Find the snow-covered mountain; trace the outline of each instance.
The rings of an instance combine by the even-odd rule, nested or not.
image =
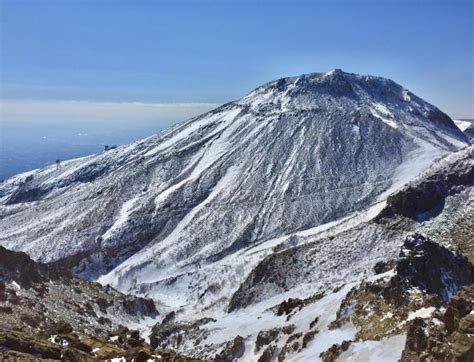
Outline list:
[[[376,77],[350,74],[337,70],[328,73],[281,79],[258,88],[242,99],[190,120],[162,134],[94,156],[65,162],[11,178],[1,185],[1,211],[0,234],[2,245],[27,252],[40,261],[51,261],[74,255],[97,266],[94,271],[76,270],[81,274],[97,275],[107,271],[146,246],[139,254],[120,268],[158,265],[163,279],[167,267],[178,268],[195,263],[212,262],[259,241],[333,221],[376,201],[381,194],[425,168],[436,157],[466,144],[466,139],[446,115],[392,81]]]
[[[269,307],[289,296],[310,297],[315,293],[360,280],[371,273],[374,262],[397,256],[403,233],[388,241],[389,231],[367,223],[384,208],[386,198],[428,168],[434,160],[468,145],[469,141],[448,116],[391,80],[334,70],[328,73],[317,73],[273,81],[256,89],[243,98],[183,123],[161,134],[93,156],[64,162],[10,178],[0,185],[0,244],[12,249],[24,251],[37,260],[65,264],[81,276],[109,283],[122,291],[149,296],[164,302],[184,320],[195,320],[197,315],[216,318],[256,303]],[[280,280],[269,279],[268,270],[277,270]],[[236,336],[231,334],[217,337],[221,344]],[[338,235],[333,239],[323,239],[329,235]]]

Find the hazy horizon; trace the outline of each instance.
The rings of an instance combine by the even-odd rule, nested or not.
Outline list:
[[[274,79],[314,72],[325,72],[338,68],[348,72],[381,76],[392,79],[454,118],[474,118],[473,101],[473,2],[468,0],[440,1],[434,0],[402,1],[348,0],[326,1],[193,1],[114,1],[2,0],[1,5],[1,85],[2,119],[32,121],[37,118],[48,119],[61,112],[63,122],[80,122],[114,117],[114,111],[101,104],[170,104],[164,116],[155,110],[140,110],[130,107],[119,109],[120,116],[138,121],[152,117],[182,119],[181,111],[172,104],[200,105],[205,104],[220,104],[237,99],[264,83]],[[43,111],[40,115],[31,112],[23,117],[10,113],[12,102],[35,102],[34,107],[26,103],[25,108]],[[67,102],[85,103],[89,106],[74,110]],[[49,106],[50,116],[44,113]]]
[[[53,162],[57,158],[64,159],[97,152],[107,143],[126,143],[139,139],[243,96],[262,84],[275,79],[315,72],[325,72],[338,68],[351,73],[368,74],[390,78],[437,107],[454,119],[473,119],[473,3],[467,0],[441,1],[377,1],[373,0],[301,1],[173,1],[121,0],[115,1],[1,0],[0,5],[0,178]]]

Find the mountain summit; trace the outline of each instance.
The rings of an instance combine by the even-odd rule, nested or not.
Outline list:
[[[469,144],[466,138],[447,115],[391,80],[334,70],[327,73],[317,73],[280,79],[263,85],[242,98],[178,125],[158,135],[95,155],[65,162],[9,178],[0,187],[0,243],[9,248],[26,252],[39,261],[63,263],[81,276],[93,279],[105,274],[100,280],[112,284],[122,290],[146,291],[152,295],[153,286],[232,256],[268,240],[333,222],[384,200],[386,196],[423,171],[435,158]]]

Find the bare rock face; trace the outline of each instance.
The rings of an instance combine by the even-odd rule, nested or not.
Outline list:
[[[278,307],[276,311],[276,315],[278,316],[285,315],[290,315],[293,311],[295,308],[301,309],[304,305],[305,304],[304,300],[297,298],[289,298],[289,299],[282,302]]]
[[[260,357],[259,356],[258,362],[271,362],[274,358],[276,352],[276,348],[274,346],[271,346],[267,347]]]
[[[445,324],[437,322],[432,318],[424,320],[420,318],[416,318],[409,323],[405,348],[401,360],[402,362],[415,361],[437,360],[442,361],[461,361],[465,362],[474,360],[474,314],[472,313],[474,305],[474,285],[462,289],[451,299],[446,308],[446,312],[440,317]]]
[[[7,283],[13,281],[26,288],[30,288],[37,283],[46,282],[50,280],[57,280],[61,279],[66,280],[72,278],[72,275],[68,270],[51,267],[45,264],[38,263],[32,260],[26,253],[20,252],[15,252],[8,250],[1,246],[0,247],[0,279],[3,283]]]
[[[467,128],[464,132],[464,133],[472,142],[474,139],[474,123],[472,123],[470,127]]]
[[[260,293],[262,284],[268,282],[275,283],[278,287],[285,288],[285,281],[284,274],[286,274],[288,269],[283,266],[286,264],[293,264],[293,266],[297,266],[298,262],[293,256],[296,250],[289,250],[275,257],[270,256],[257,265],[248,276],[245,282],[241,284],[239,288],[233,295],[228,307],[229,313],[237,309],[248,306],[255,298],[255,294]],[[294,299],[282,304],[280,313],[288,312],[295,307],[299,301]]]
[[[445,312],[443,320],[446,326],[446,330],[450,333],[460,329],[460,323],[461,319],[468,315],[474,308],[474,287],[472,286],[470,287],[466,287],[460,290],[449,302]]]
[[[447,249],[419,234],[415,234],[407,238],[403,246],[400,254],[400,258],[397,262],[396,269],[397,274],[395,283],[400,283],[407,287],[417,287],[429,294],[435,294],[447,302],[462,286],[474,283],[474,267],[464,255]]]
[[[439,166],[431,170],[428,170],[426,175],[421,179],[410,184],[401,190],[388,197],[385,214],[395,213],[421,221],[442,209],[444,201],[447,196],[458,192],[474,184],[474,164],[468,161],[473,159],[474,155],[474,146],[471,146]]]

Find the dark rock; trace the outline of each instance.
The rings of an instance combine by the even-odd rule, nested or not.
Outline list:
[[[107,308],[108,308],[113,305],[113,301],[112,300],[108,300],[104,298],[100,297],[95,300],[95,302],[98,306],[102,313],[107,313]]]
[[[173,311],[169,313],[163,318],[162,323],[162,324],[166,324],[171,322],[174,321],[176,314],[176,313],[177,312]]]
[[[443,169],[431,174],[427,175],[422,179],[410,184],[398,192],[388,197],[387,202],[387,206],[381,214],[382,217],[392,214],[399,214],[417,220],[422,221],[424,217],[421,214],[431,211],[435,212],[436,207],[442,209],[444,205],[444,201],[446,197],[462,190],[459,186],[469,186],[474,184],[474,165],[470,162],[466,162],[466,159],[461,158],[452,162]],[[469,155],[466,151],[466,157],[472,157],[472,150]]]
[[[408,328],[407,336],[406,345],[411,351],[422,352],[427,350],[428,344],[428,340],[425,332],[427,328],[427,324],[423,319],[419,318],[415,318]]]
[[[151,299],[136,297],[133,298],[122,300],[122,304],[126,312],[131,315],[152,315],[157,314],[156,306],[153,300]]]
[[[31,202],[36,201],[47,194],[50,190],[50,188],[45,188],[35,187],[26,183],[16,189],[11,195],[8,199],[5,204],[9,205],[26,202]]]
[[[155,325],[152,329],[152,332],[150,336],[150,343],[153,349],[159,347],[166,345],[168,338],[175,334],[179,334],[182,330],[186,330],[189,326],[186,324],[175,323],[163,324],[160,323]]]
[[[110,319],[105,317],[99,317],[98,319],[98,323],[102,325],[105,324],[110,324],[112,323]]]
[[[0,302],[2,302],[6,300],[6,288],[5,284],[1,279],[0,282]]]
[[[143,350],[139,350],[134,356],[134,361],[139,362],[147,361],[153,358],[150,352],[142,349]]]
[[[33,285],[47,281],[52,280],[71,278],[71,273],[62,269],[49,267],[48,265],[39,263],[34,261],[25,253],[12,251],[0,246],[0,281],[3,283],[14,281],[24,288],[31,288]]]
[[[62,320],[60,320],[50,325],[47,332],[51,335],[69,334],[73,332],[73,330],[72,326],[68,323]]]
[[[459,321],[464,317],[470,313],[474,308],[474,288],[465,287],[455,296],[451,299],[446,308],[446,311],[443,318],[448,333],[452,333],[459,328]]]
[[[203,318],[191,323],[158,323],[153,326],[150,336],[150,344],[154,349],[160,347],[164,346],[170,343],[171,339],[175,338],[175,343],[179,344],[182,338],[181,333],[185,333],[189,335],[190,333],[198,331],[201,325],[207,324],[207,323],[215,321],[214,319],[210,318]]]
[[[276,328],[274,329],[267,330],[263,331],[260,331],[256,339],[256,347],[255,349],[257,353],[264,345],[267,345],[274,341],[278,336],[280,332],[280,329]]]
[[[283,329],[281,329],[284,334],[289,335],[293,333],[295,331],[296,327],[294,324],[290,324],[292,325],[288,325],[281,328]]]
[[[245,352],[245,339],[239,335],[234,338],[234,340],[227,343],[223,350],[215,358],[215,362],[221,362],[235,360],[241,358]]]
[[[319,317],[316,317],[310,324],[310,326],[309,324],[310,329],[314,329],[312,328],[315,327],[319,320]]]
[[[375,274],[381,274],[390,270],[394,268],[393,262],[385,262],[381,261],[377,263],[376,263],[374,267],[374,270]]]
[[[453,252],[426,238],[418,234],[415,234],[406,238],[400,254],[400,258],[396,264],[396,273],[395,282],[398,282],[407,287],[417,287],[429,294],[437,294],[442,300],[446,301],[450,299],[462,286],[474,283],[474,266],[470,263],[466,257],[459,253]]]
[[[140,339],[140,332],[137,330],[132,330],[130,334],[130,335],[132,339],[136,339],[136,340]]]
[[[298,298],[289,298],[289,299],[282,302],[278,307],[276,314],[277,316],[286,315],[290,314],[295,308],[301,308],[304,304],[303,300],[302,300]]]
[[[345,340],[340,344],[333,344],[327,351],[323,352],[320,355],[321,360],[322,358],[322,362],[335,362],[341,353],[347,350],[352,342],[353,341],[349,341]]]
[[[302,348],[306,348],[309,343],[313,340],[315,335],[320,332],[317,330],[313,330],[315,331],[310,331],[306,333],[303,337],[303,341]]]
[[[401,362],[424,361],[474,361],[474,314],[472,314],[474,303],[474,284],[460,290],[457,295],[450,300],[444,314],[441,318],[445,324],[433,323],[432,319],[424,319],[417,318],[409,322],[406,344],[402,356]]]
[[[69,348],[68,348],[61,351],[62,359],[63,361],[74,362],[80,362],[90,360],[90,355],[80,352],[80,351]]]
[[[66,338],[69,342],[69,347],[82,351],[86,353],[91,353],[92,351],[92,347],[86,344],[78,339],[74,339]]]
[[[290,336],[287,341],[287,344],[289,344],[294,341],[302,337],[303,335],[303,333],[299,332],[300,333],[296,333]]]
[[[126,326],[120,325],[117,328],[109,333],[109,337],[118,336],[122,337],[123,340],[125,340],[127,335],[130,331]]]
[[[275,346],[270,346],[268,347],[267,347],[260,357],[259,356],[258,362],[271,362],[273,358],[276,348]]]

